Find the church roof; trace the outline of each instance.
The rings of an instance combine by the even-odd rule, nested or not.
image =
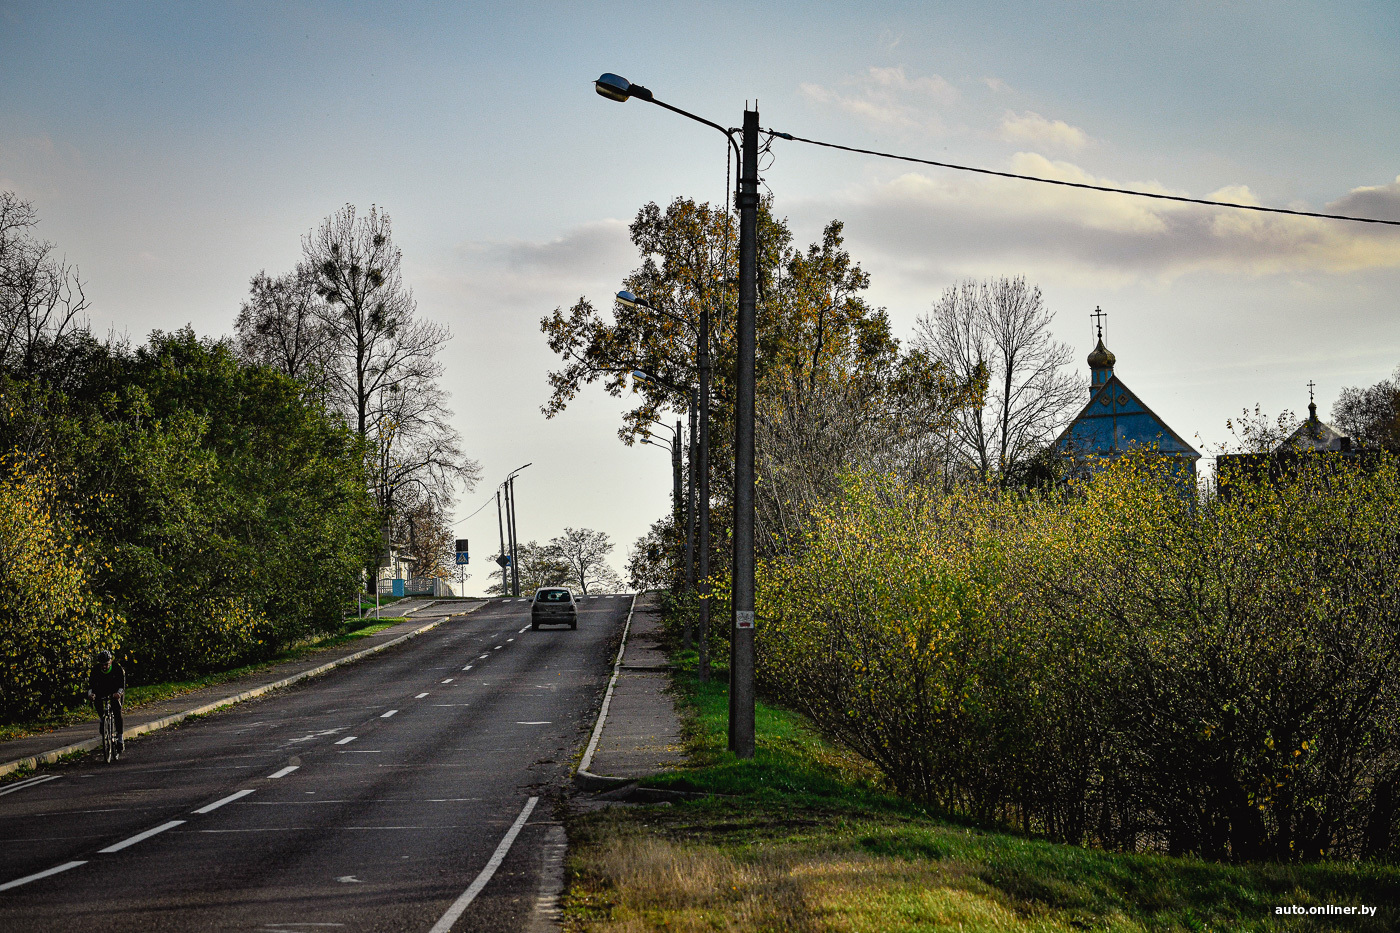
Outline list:
[[[1279,444],[1275,451],[1294,451],[1301,450],[1324,451],[1339,451],[1349,449],[1349,439],[1336,428],[1328,423],[1321,422],[1317,415],[1315,403],[1309,402],[1309,418],[1301,423],[1290,436]]]
[[[1161,454],[1195,460],[1201,455],[1143,402],[1115,375],[1110,375],[1102,386],[1093,391],[1086,405],[1055,441],[1055,447],[1063,451],[1101,455],[1115,455],[1129,450],[1154,448]]]

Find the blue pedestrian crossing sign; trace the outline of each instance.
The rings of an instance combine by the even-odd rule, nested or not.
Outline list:
[[[468,539],[455,539],[456,565],[463,565],[469,564],[469,544]]]
[[[456,565],[465,565],[469,564],[469,556],[468,552],[456,552]]]

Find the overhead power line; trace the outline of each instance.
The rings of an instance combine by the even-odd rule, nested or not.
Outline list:
[[[967,172],[1046,184],[1154,199],[1259,212],[1382,225],[1400,226],[1400,220],[1392,220],[1315,212],[1244,204],[1149,192],[1007,172],[866,149],[799,137],[791,134],[768,130],[772,137],[855,153]]]

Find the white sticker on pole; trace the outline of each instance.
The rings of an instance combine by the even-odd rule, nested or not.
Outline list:
[[[735,625],[736,629],[753,629],[755,621],[755,612],[751,610],[746,611],[742,610],[735,610]]]

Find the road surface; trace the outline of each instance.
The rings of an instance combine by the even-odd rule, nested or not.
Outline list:
[[[536,901],[558,873],[563,836],[554,815],[572,760],[591,726],[631,597],[582,599],[579,629],[529,630],[528,601],[497,600],[383,653],[292,688],[129,743],[125,758],[111,766],[92,759],[49,769],[0,790],[0,930],[11,931],[360,931],[528,931],[538,920]]]

